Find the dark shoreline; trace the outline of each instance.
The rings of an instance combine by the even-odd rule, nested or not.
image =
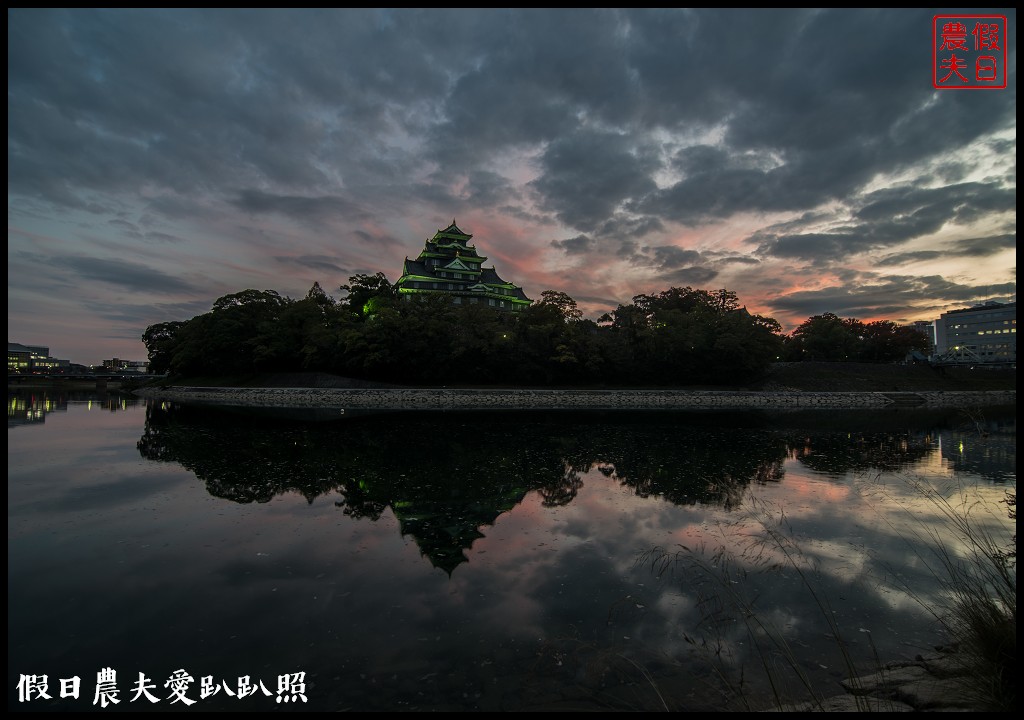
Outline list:
[[[346,410],[499,410],[503,411],[570,410],[652,410],[815,409],[824,410],[929,407],[927,408],[1015,405],[1015,390],[988,391],[845,392],[670,390],[545,390],[509,389],[383,388],[379,389],[210,387],[166,386],[145,388],[135,391],[137,396],[187,404],[227,405],[242,407],[329,409]]]

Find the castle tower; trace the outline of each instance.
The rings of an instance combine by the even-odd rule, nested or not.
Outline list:
[[[516,312],[528,307],[532,302],[520,287],[499,277],[494,267],[483,267],[486,257],[480,256],[470,242],[473,236],[460,230],[454,221],[426,242],[424,248],[415,260],[405,259],[401,275],[396,284],[400,296],[410,300],[417,295],[449,295],[454,304],[483,304],[501,311]]]

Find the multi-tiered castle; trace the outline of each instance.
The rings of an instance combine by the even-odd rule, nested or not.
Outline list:
[[[470,242],[473,236],[460,230],[454,220],[450,225],[427,240],[423,249],[415,260],[405,259],[401,276],[396,283],[400,295],[408,299],[420,295],[449,295],[454,304],[483,304],[502,311],[519,311],[529,306],[532,302],[520,287],[499,277],[494,267],[483,267],[486,257],[480,256]]]

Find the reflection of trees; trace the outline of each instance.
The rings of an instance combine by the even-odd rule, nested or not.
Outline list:
[[[281,494],[297,492],[311,502],[317,497],[345,487],[349,477],[346,466],[338,466],[334,460],[340,455],[328,438],[322,438],[315,432],[317,427],[291,423],[274,424],[251,418],[204,413],[201,409],[170,405],[150,404],[147,408],[144,432],[137,445],[141,455],[152,460],[177,462],[204,481],[209,494],[241,503],[266,502]]]
[[[823,473],[836,474],[873,469],[885,471],[898,471],[921,459],[932,450],[933,440],[930,434],[898,432],[872,433],[868,432],[820,434],[791,437],[788,441],[791,454],[809,468]]]
[[[990,406],[983,408],[950,408],[853,411],[849,413],[823,413],[817,409],[768,419],[785,427],[812,429],[798,431],[782,430],[790,456],[814,470],[835,475],[864,470],[904,471],[938,448],[945,460],[958,470],[976,473],[994,481],[1016,480],[1016,406]]]
[[[780,479],[785,445],[766,431],[743,431],[692,425],[682,416],[665,413],[623,421],[624,416],[576,415],[427,414],[371,416],[330,423],[312,423],[230,415],[207,408],[150,404],[145,426],[137,448],[146,459],[178,462],[205,483],[209,494],[241,503],[265,502],[282,493],[299,493],[309,501],[329,494],[345,515],[376,520],[390,507],[405,535],[410,535],[433,564],[449,572],[466,559],[465,552],[481,534],[481,529],[523,500],[529,492],[538,492],[546,506],[565,505],[573,501],[584,482],[580,475],[596,468],[643,496],[658,496],[677,504],[705,503],[735,507],[748,484]]]
[[[543,499],[543,506],[548,507],[567,506],[576,496],[583,483],[576,468],[567,466],[563,475],[562,482],[558,484],[550,484],[540,489],[539,493]]]
[[[782,479],[785,447],[776,437],[764,431],[659,424],[608,433],[596,452],[603,461],[602,472],[634,490],[641,497],[658,496],[678,505],[715,504],[730,509],[738,506],[746,489],[752,483],[761,484]]]
[[[956,471],[976,474],[996,483],[1016,483],[1016,437],[1015,423],[1009,427],[989,430],[948,431],[940,433],[939,445],[942,458]]]
[[[739,506],[748,485],[780,481],[787,455],[816,470],[837,475],[853,470],[901,470],[925,456],[934,446],[939,431],[915,433],[885,425],[886,418],[860,414],[859,430],[839,433],[840,417],[813,416],[820,428],[806,433],[774,429],[773,421],[749,415],[652,413],[586,414],[476,413],[392,414],[318,423],[235,414],[209,408],[150,404],[138,449],[146,459],[178,462],[202,480],[212,495],[241,503],[266,502],[283,493],[299,493],[309,501],[329,495],[343,513],[376,521],[389,509],[431,562],[449,572],[466,560],[465,552],[497,518],[535,491],[548,508],[572,503],[584,483],[583,475],[595,469],[643,497],[659,497],[676,504],[711,504],[731,508]],[[996,436],[1006,434],[1015,446],[1015,422],[1003,430],[990,419],[966,444],[965,458],[992,463],[1006,454]],[[909,415],[897,415],[904,426],[940,427],[943,422],[905,422]],[[751,419],[759,423],[755,430],[743,427]]]

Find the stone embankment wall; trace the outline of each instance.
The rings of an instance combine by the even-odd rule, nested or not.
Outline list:
[[[358,389],[268,388],[167,387],[142,389],[136,395],[184,403],[285,408],[316,408],[364,410],[615,410],[762,409],[878,409],[894,407],[957,407],[1015,404],[1015,391],[928,392],[790,392],[651,390],[451,389]]]

